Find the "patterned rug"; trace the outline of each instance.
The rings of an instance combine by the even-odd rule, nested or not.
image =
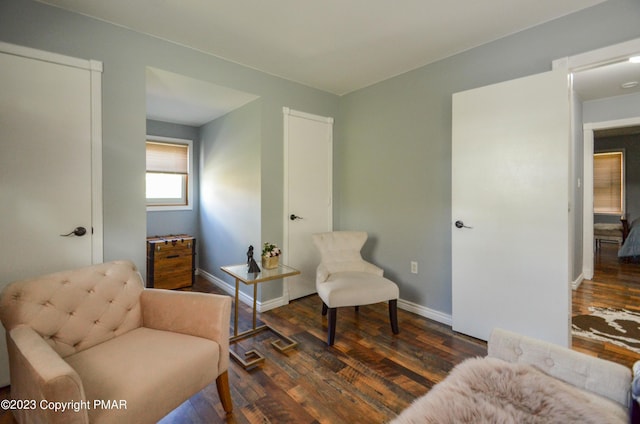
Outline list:
[[[640,354],[640,312],[621,309],[589,307],[590,315],[579,315],[572,318],[572,331],[573,335],[611,343],[631,350]]]

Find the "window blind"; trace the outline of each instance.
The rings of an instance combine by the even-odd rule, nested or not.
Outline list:
[[[594,153],[594,213],[615,214],[621,215],[623,212],[623,153],[621,152]]]
[[[146,141],[146,168],[147,172],[159,173],[188,174],[188,145],[162,143]]]

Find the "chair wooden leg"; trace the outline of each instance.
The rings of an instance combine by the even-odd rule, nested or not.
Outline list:
[[[323,302],[322,307],[322,315],[325,316],[327,315],[327,311],[328,309],[327,305]]]
[[[355,312],[359,312],[359,305],[356,305],[355,308]]]
[[[390,319],[391,327],[393,334],[398,334],[399,332],[398,322],[397,317],[397,299],[394,299],[389,301],[389,317]]]
[[[336,323],[337,313],[337,308],[328,308],[328,336],[327,343],[330,347],[334,344],[335,336]]]
[[[226,371],[219,375],[216,380],[216,384],[220,400],[222,404],[224,411],[228,414],[232,413],[233,408],[229,384],[228,376],[228,372]]]

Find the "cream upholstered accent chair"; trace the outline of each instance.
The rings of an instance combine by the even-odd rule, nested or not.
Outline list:
[[[337,314],[337,307],[355,306],[357,311],[359,306],[388,301],[391,328],[394,335],[399,333],[397,318],[397,300],[399,296],[398,286],[393,282],[383,277],[383,270],[375,265],[363,260],[360,252],[368,237],[367,232],[349,231],[338,231],[315,234],[311,236],[321,255],[321,264],[317,267],[316,278],[316,288],[319,296],[323,302],[322,315],[328,315],[328,332],[327,345],[334,345]]]
[[[0,299],[0,317],[6,330],[10,364],[11,394],[13,399],[34,401],[35,408],[13,411],[19,423],[154,423],[215,380],[224,410],[229,413],[232,409],[227,372],[229,360],[229,333],[231,297],[212,294],[145,289],[141,277],[132,262],[116,261],[13,283],[6,287]],[[54,405],[65,406],[65,411],[53,411]]]

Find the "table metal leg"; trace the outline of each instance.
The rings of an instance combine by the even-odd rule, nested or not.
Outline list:
[[[280,352],[284,352],[298,346],[297,342],[279,332],[268,325],[257,326],[257,285],[254,284],[253,295],[253,306],[252,329],[239,333],[238,334],[239,289],[239,279],[235,280],[235,297],[234,320],[234,335],[230,339],[231,344],[243,339],[253,336],[263,331],[268,330],[278,336],[278,339],[271,342],[272,346]],[[256,348],[245,352],[245,359],[232,350],[230,350],[230,355],[246,369],[252,368],[258,365],[266,359]]]
[[[245,369],[249,369],[255,367],[264,361],[265,357],[261,353],[254,349],[248,351],[244,353],[245,358],[243,358],[235,352],[230,350],[231,357],[235,360]],[[251,356],[254,359],[248,360]]]
[[[239,280],[235,278],[235,298],[234,319],[234,337],[238,335],[238,321],[239,299]]]
[[[257,284],[254,284],[253,287],[253,327],[252,327],[255,331],[257,324],[257,306],[256,302],[257,296]]]

